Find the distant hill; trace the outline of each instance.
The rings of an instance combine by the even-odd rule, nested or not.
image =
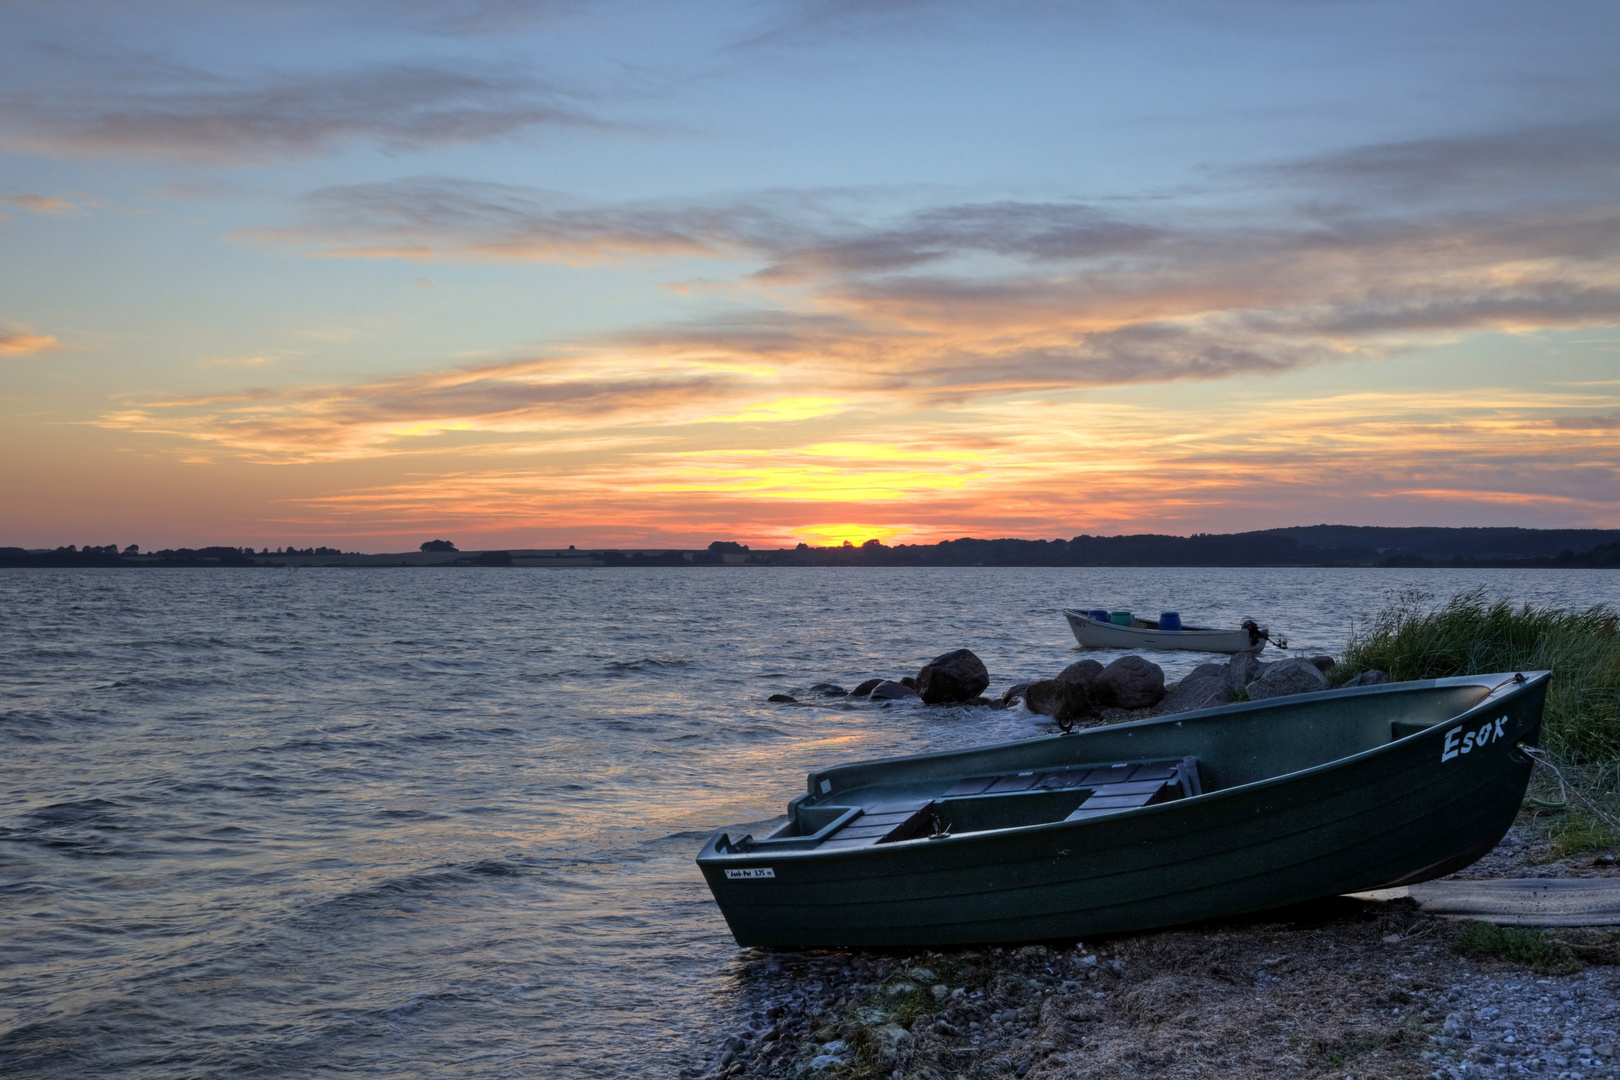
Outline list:
[[[1271,534],[1289,537],[1298,542],[1302,551],[1359,552],[1381,558],[1401,554],[1433,559],[1494,559],[1554,558],[1566,551],[1579,554],[1605,544],[1620,542],[1620,530],[1576,529],[1546,530],[1507,528],[1370,527],[1366,526],[1318,525],[1270,530]]]

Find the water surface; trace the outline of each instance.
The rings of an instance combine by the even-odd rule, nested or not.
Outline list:
[[[1417,586],[1443,596],[1475,584],[1518,600],[1579,606],[1620,598],[1620,571],[1559,571],[695,568],[587,570],[0,570],[0,1073],[10,1076],[335,1076],[370,1070],[400,1077],[677,1077],[700,1067],[716,1024],[736,1003],[738,956],[691,860],[712,828],[776,816],[813,768],[863,758],[1022,737],[1050,730],[1025,713],[843,703],[769,706],[764,697],[815,683],[909,674],[936,652],[966,645],[987,661],[993,687],[1053,674],[1076,657],[1061,606],[1180,610],[1187,621],[1229,626],[1252,614],[1308,650],[1332,652],[1396,592]],[[1172,679],[1207,657],[1169,653],[1158,656]]]

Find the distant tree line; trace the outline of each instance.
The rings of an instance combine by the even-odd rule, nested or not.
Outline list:
[[[608,567],[720,566],[730,560],[756,566],[1219,566],[1320,566],[1574,568],[1620,568],[1620,530],[1588,530],[1397,528],[1321,525],[1230,534],[1091,536],[1049,540],[960,538],[935,544],[889,546],[878,540],[821,547],[800,543],[794,548],[756,551],[734,541],[714,541],[703,551],[630,552],[603,550],[576,553]],[[121,550],[111,544],[29,551],[19,548],[0,548],[0,566],[253,566],[278,556],[339,557],[345,553],[327,546],[266,548],[219,546],[167,549],[142,555],[135,544]],[[509,551],[484,551],[439,565],[512,566],[515,558]],[[423,552],[460,554],[449,540],[431,540],[420,545]]]

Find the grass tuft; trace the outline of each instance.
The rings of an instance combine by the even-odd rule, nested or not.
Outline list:
[[[1594,814],[1574,812],[1555,815],[1545,827],[1550,841],[1550,846],[1543,861],[1552,862],[1595,851],[1607,851],[1620,847],[1620,835]]]
[[[1466,925],[1451,943],[1451,949],[1461,955],[1472,958],[1490,958],[1529,968],[1539,974],[1548,975],[1568,974],[1579,969],[1580,965],[1570,947],[1547,932],[1516,926],[1501,927],[1488,922],[1476,921]]]
[[[1505,600],[1490,600],[1482,588],[1455,595],[1443,604],[1433,606],[1430,595],[1413,590],[1402,594],[1351,640],[1333,675],[1341,683],[1368,669],[1385,670],[1394,681],[1544,669],[1554,672],[1544,712],[1542,743],[1558,758],[1592,767],[1602,789],[1613,791],[1620,779],[1620,612],[1605,604],[1578,611],[1526,604],[1517,608]]]

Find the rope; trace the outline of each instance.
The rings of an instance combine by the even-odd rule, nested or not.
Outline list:
[[[1617,833],[1620,833],[1620,822],[1608,814],[1573,784],[1567,781],[1561,772],[1544,751],[1521,743],[1518,748],[1535,762],[1551,771],[1559,782],[1561,796],[1567,806],[1570,791],[1574,793],[1595,815]],[[1559,807],[1541,800],[1531,799],[1535,803],[1555,809]]]

